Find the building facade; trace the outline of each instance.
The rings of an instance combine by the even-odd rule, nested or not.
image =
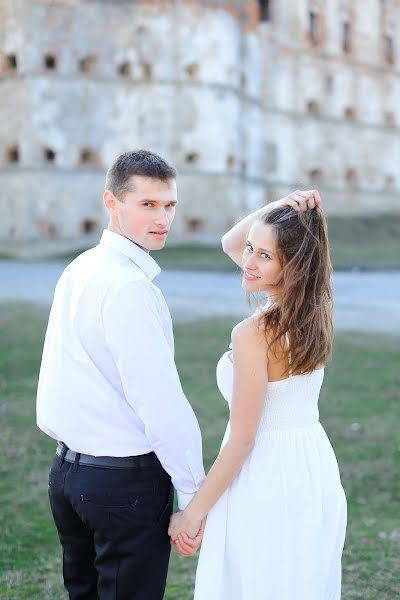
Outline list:
[[[35,240],[82,239],[101,230],[105,222],[102,195],[106,170],[117,155],[129,149],[147,147],[161,154],[178,168],[179,205],[173,240],[213,242],[242,215],[297,188],[319,187],[328,215],[375,215],[400,210],[400,52],[400,0],[215,0],[0,0],[0,241],[4,244],[26,244]]]

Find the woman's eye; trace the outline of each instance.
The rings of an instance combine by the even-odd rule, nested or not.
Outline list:
[[[251,246],[247,244],[246,246],[246,250],[249,251],[253,250],[252,249],[252,247]]]
[[[270,256],[265,253],[262,253],[262,257],[268,259],[270,259]]]

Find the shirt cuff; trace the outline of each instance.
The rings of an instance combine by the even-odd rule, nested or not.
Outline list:
[[[178,505],[179,509],[180,510],[184,510],[190,502],[193,497],[194,497],[195,493],[185,493],[177,490]]]

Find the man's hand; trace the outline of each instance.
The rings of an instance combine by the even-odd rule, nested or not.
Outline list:
[[[194,555],[201,543],[203,536],[205,525],[205,518],[203,521],[191,518],[187,511],[179,511],[173,515],[172,515],[168,531],[171,539],[171,544],[176,544],[177,553],[181,556],[189,556]]]
[[[287,206],[291,206],[294,210],[304,212],[312,209],[321,204],[321,199],[318,190],[307,190],[309,191],[296,190],[286,197],[267,205],[266,210],[267,211],[273,210],[275,208]]]

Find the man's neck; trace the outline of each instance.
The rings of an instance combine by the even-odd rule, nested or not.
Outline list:
[[[143,247],[139,244],[125,235],[124,234],[119,227],[113,226],[113,225],[109,223],[107,229],[112,232],[117,234],[123,237],[129,241],[148,254],[150,254],[150,250]]]

